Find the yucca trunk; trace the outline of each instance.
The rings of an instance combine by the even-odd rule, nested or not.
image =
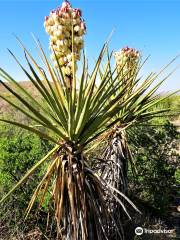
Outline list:
[[[121,127],[116,127],[115,131],[113,131],[112,135],[109,136],[109,138],[108,143],[104,152],[103,159],[108,160],[110,161],[106,168],[104,169],[103,174],[103,178],[110,184],[114,187],[116,188],[123,193],[127,193],[128,186],[127,185],[127,180],[128,162],[129,152],[127,146],[125,134],[125,131],[120,128]]]
[[[54,167],[52,167],[52,173],[55,177],[52,187],[52,194],[55,210],[55,215],[57,223],[57,239],[68,240],[100,240],[107,239],[110,223],[113,222],[106,206],[104,187],[100,180],[87,165],[86,160],[82,153],[76,154],[71,147],[67,153],[57,153],[54,162]],[[118,239],[123,239],[120,234]],[[49,174],[49,180],[51,177]]]
[[[125,130],[122,130],[120,126],[116,126],[113,130],[109,137],[107,145],[104,151],[103,158],[103,159],[109,163],[105,165],[105,167],[102,171],[102,176],[105,181],[116,189],[123,194],[127,196],[128,194],[128,160],[130,156],[130,154],[126,139],[126,134]],[[111,198],[107,199],[107,200],[109,207],[110,205],[112,215],[116,222],[119,229],[123,232],[123,227],[126,217],[124,213],[123,208],[116,202],[114,198]],[[110,234],[110,239],[119,239],[116,233],[115,228]],[[125,206],[125,203],[123,199],[122,202]],[[118,193],[114,192],[115,196]]]

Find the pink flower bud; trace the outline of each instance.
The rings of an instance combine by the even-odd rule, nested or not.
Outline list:
[[[130,49],[127,45],[125,48],[123,48],[124,51],[128,51]]]
[[[68,13],[69,12],[69,8],[66,7],[62,9],[63,13]]]
[[[62,8],[71,8],[71,5],[67,0],[62,3]]]
[[[80,9],[75,8],[74,10],[76,17],[81,17],[82,15],[82,13]]]
[[[45,16],[45,21],[46,21],[50,18],[48,16]]]
[[[86,30],[86,26],[83,20],[80,24],[81,31],[82,30]]]

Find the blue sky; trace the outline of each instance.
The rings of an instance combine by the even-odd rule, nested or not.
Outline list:
[[[110,45],[111,49],[117,50],[127,45],[138,49],[142,51],[144,57],[152,55],[141,73],[146,74],[151,71],[158,71],[161,67],[167,63],[180,52],[180,1],[166,0],[153,1],[143,0],[92,0],[71,0],[73,7],[77,7],[82,9],[84,18],[87,25],[87,34],[85,38],[87,54],[91,65],[102,45],[113,28],[115,29]],[[35,53],[35,49],[31,33],[34,33],[41,41],[46,49],[48,46],[48,37],[44,30],[43,24],[44,16],[49,15],[50,10],[54,9],[61,4],[61,1],[51,0],[0,0],[1,17],[0,26],[0,66],[6,69],[17,79],[24,80],[24,76],[9,55],[6,49],[9,48],[21,59],[23,55],[12,34],[13,33],[19,36],[30,49]],[[178,69],[174,75],[162,86],[162,91],[171,91],[180,88],[180,69]],[[174,66],[180,64],[179,58]]]

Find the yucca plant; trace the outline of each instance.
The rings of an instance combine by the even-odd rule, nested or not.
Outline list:
[[[25,89],[6,72],[1,68],[1,77],[12,84],[8,84],[0,79],[1,84],[11,93],[15,96],[18,101],[17,103],[1,95],[2,98],[37,124],[29,126],[15,121],[0,119],[0,120],[28,130],[55,143],[55,147],[29,171],[25,175],[1,201],[5,200],[18,187],[41,165],[46,161],[48,161],[47,169],[45,174],[34,193],[27,209],[28,215],[37,197],[40,207],[47,194],[51,195],[50,201],[54,202],[55,213],[58,229],[58,234],[63,239],[102,239],[107,238],[109,229],[107,227],[114,221],[106,205],[105,198],[105,194],[115,197],[116,201],[121,204],[124,210],[129,214],[122,203],[121,198],[125,198],[126,201],[135,208],[132,202],[117,190],[119,197],[115,196],[114,191],[117,191],[109,185],[90,168],[85,153],[88,149],[88,145],[94,142],[98,137],[104,133],[114,124],[112,121],[113,117],[128,101],[120,104],[120,99],[124,96],[125,92],[123,89],[114,101],[107,102],[118,86],[109,85],[109,76],[106,76],[99,86],[95,84],[97,73],[106,45],[104,46],[94,69],[91,75],[88,74],[86,64],[83,65],[83,70],[78,89],[76,78],[73,79],[71,89],[67,86],[60,67],[56,70],[48,61],[40,45],[39,46],[48,72],[51,77],[50,81],[44,71],[37,64],[26,48],[24,48],[26,60],[30,68],[31,74],[20,65],[42,97],[44,104],[33,98],[29,92]],[[121,229],[118,234],[121,236]]]
[[[173,71],[161,80],[157,82],[158,77],[163,73],[165,69],[175,61],[176,57],[158,73],[150,73],[143,81],[142,77],[138,77],[140,71],[147,59],[143,63],[139,51],[128,47],[126,47],[119,52],[115,52],[114,54],[116,65],[114,70],[116,73],[111,80],[115,83],[121,82],[121,86],[114,94],[111,100],[116,98],[118,92],[125,88],[127,93],[121,98],[121,102],[125,102],[129,100],[128,104],[125,106],[113,117],[114,121],[111,128],[106,134],[104,138],[101,138],[105,145],[103,153],[97,160],[105,161],[105,165],[100,171],[103,179],[117,190],[128,196],[128,168],[129,162],[134,176],[138,175],[133,159],[127,139],[127,130],[130,131],[134,126],[138,128],[142,123],[147,122],[153,118],[171,114],[172,113],[172,109],[156,107],[160,102],[169,97],[174,93],[163,96],[156,92],[162,84],[173,72]],[[112,197],[108,199],[108,204],[112,206],[112,215],[117,222],[125,222],[123,219],[124,214]],[[106,67],[101,72],[101,77],[103,78],[111,68],[111,60],[112,54],[107,53],[108,59]]]
[[[116,188],[121,190],[122,192],[127,193],[127,176],[128,166],[127,159],[131,159],[131,153],[130,153],[126,138],[126,128],[137,120],[133,115],[129,106],[125,107],[118,113],[114,117],[115,120],[119,119],[113,128],[108,137],[108,144],[104,152],[103,159],[110,159],[114,161],[106,167],[103,172],[103,177]],[[116,90],[118,91],[113,94],[115,99],[116,95],[121,89],[126,88],[126,92],[125,96],[121,100],[122,102],[126,100],[133,95],[133,91],[137,85],[140,80],[141,79],[137,79],[137,75],[140,67],[140,52],[130,47],[126,47],[121,50],[113,54],[115,59],[116,68],[115,70],[116,72],[115,77],[117,76],[116,82],[122,81],[122,85],[120,89]],[[143,92],[147,91],[148,86],[142,86],[142,90],[139,93],[138,99],[142,96]],[[108,62],[107,69],[110,68],[110,64],[112,53],[110,56],[107,51],[108,58]],[[123,118],[127,113],[129,118],[131,113],[131,118],[124,120]],[[135,104],[134,98],[131,102],[131,104]],[[139,108],[142,109],[143,105]],[[120,79],[123,78],[123,80]]]

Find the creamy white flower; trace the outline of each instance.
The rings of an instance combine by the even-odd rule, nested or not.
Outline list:
[[[56,13],[54,11],[51,15],[51,19],[55,22],[55,21],[57,17]]]
[[[58,25],[56,24],[52,26],[51,29],[54,33],[55,32],[59,30]]]
[[[71,61],[72,62],[68,62],[67,66],[71,68],[69,69],[73,69],[73,62]],[[74,68],[75,72],[77,69],[77,64],[75,63]]]
[[[76,25],[74,28],[74,31],[77,32],[80,30],[80,26]]]
[[[69,43],[67,39],[64,39],[64,45],[67,46],[69,45]]]
[[[64,44],[64,40],[59,40],[59,46],[63,46]]]
[[[56,31],[54,31],[55,36],[59,37],[62,36],[62,32],[58,30]]]
[[[64,57],[64,62],[67,63],[68,59],[67,61],[67,57]]]
[[[71,16],[73,17],[71,18],[75,18],[72,20],[75,20],[76,16],[77,17],[75,12],[72,12]]]
[[[61,21],[64,26],[66,26],[66,21],[67,19],[63,17],[62,19],[61,17]]]
[[[65,31],[64,34],[66,38],[70,38],[71,37],[71,33],[69,31]]]
[[[58,23],[57,28],[59,31],[63,31],[64,28],[63,25],[59,24]]]
[[[83,41],[83,38],[78,36],[79,37],[74,37],[74,41],[77,45],[78,44]]]
[[[48,20],[47,19],[47,24],[51,26],[53,26],[54,22],[52,18],[50,16]]]
[[[58,39],[56,42],[56,44],[58,47],[61,46],[61,41],[63,41]]]
[[[72,54],[73,53],[67,55],[68,62],[69,60],[69,63],[72,59]]]
[[[58,49],[57,45],[53,44],[55,45],[52,45],[52,50],[54,51],[58,51]]]
[[[65,67],[64,73],[67,75],[71,75],[71,71],[72,72],[70,67],[66,66],[68,67]]]
[[[58,48],[59,52],[60,51],[66,55],[67,53],[67,51],[68,47],[64,45],[60,46]]]
[[[59,24],[60,23],[59,19],[60,20],[59,16],[57,14],[55,18],[54,17],[54,22],[55,24]]]
[[[59,61],[58,59],[60,65],[63,66],[65,63],[64,58],[62,56],[60,59],[59,57]]]
[[[67,65],[67,66],[71,68],[73,64],[72,65],[72,61],[69,61]]]
[[[72,19],[72,24],[73,26],[78,24],[78,20],[76,19]]]

